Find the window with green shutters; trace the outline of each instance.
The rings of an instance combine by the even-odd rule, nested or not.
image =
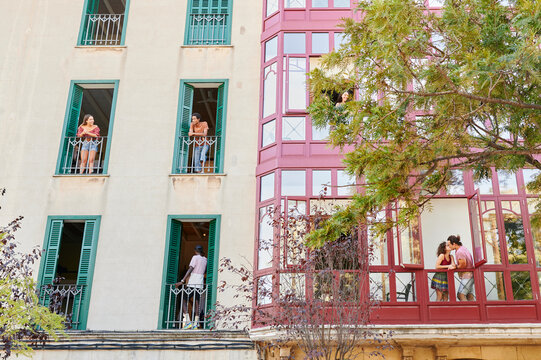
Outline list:
[[[100,217],[68,216],[64,217],[56,216],[49,217],[44,244],[44,251],[40,266],[38,281],[40,292],[40,300],[43,305],[50,306],[52,296],[61,296],[61,300],[57,307],[54,311],[67,315],[67,321],[70,328],[81,330],[85,329],[87,321],[98,235]]]
[[[213,308],[216,301],[216,293],[220,216],[216,215],[197,216],[184,215],[186,216],[169,216],[164,262],[163,279],[160,307],[160,315],[158,327],[164,329],[183,328],[183,304],[187,304],[185,311],[194,321],[194,314],[200,314],[192,308],[197,307],[201,312],[199,328],[211,328],[210,320],[206,317]],[[202,245],[207,258],[207,264],[204,283],[198,290],[198,302],[194,304],[194,298],[190,296],[194,290],[188,280],[186,284],[175,287],[174,284],[179,282],[184,276],[195,253],[195,245]]]
[[[228,80],[181,80],[179,95],[179,105],[172,174],[200,173],[223,173],[223,169],[227,95]],[[194,113],[200,114],[202,122],[206,122],[208,126],[207,136],[189,135],[190,127],[192,123],[192,117]]]
[[[119,46],[124,45],[129,4],[130,0],[85,0],[78,41],[78,45],[83,46]]]
[[[59,175],[83,175],[106,174],[107,170],[113,123],[117,94],[118,80],[101,81],[89,80],[71,81],[66,113],[60,146],[58,159],[55,173]],[[85,136],[77,136],[79,127],[87,114],[92,116],[94,123],[99,129],[98,137],[92,138]]]
[[[232,0],[189,0],[186,24],[185,37],[185,45],[229,45],[231,42],[231,30]]]

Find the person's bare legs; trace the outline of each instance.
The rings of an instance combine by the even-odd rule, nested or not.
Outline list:
[[[442,292],[442,301],[448,301],[449,297],[449,295],[448,291],[444,291],[446,292]]]
[[[81,153],[80,174],[83,174],[85,170],[88,158],[88,150],[82,150]]]
[[[458,293],[458,299],[461,301],[465,301],[467,300],[465,295],[461,293]]]
[[[443,294],[441,290],[437,290],[436,288],[436,301],[442,301],[443,297]]]
[[[467,300],[470,301],[474,301],[475,299],[474,300],[474,295],[471,293],[470,292],[467,296]]]
[[[88,173],[91,174],[93,173],[93,167],[96,154],[96,151],[92,150],[89,152],[88,169],[89,169]]]

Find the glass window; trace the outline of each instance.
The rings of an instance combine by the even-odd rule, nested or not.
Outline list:
[[[506,300],[505,286],[504,281],[504,276],[503,272],[484,272],[484,273],[486,300],[491,301]]]
[[[461,170],[451,170],[452,178],[447,188],[447,194],[450,195],[461,195],[465,194],[464,182],[463,171]]]
[[[312,170],[312,195],[318,196],[320,195],[331,196],[331,191],[330,187],[331,183],[331,170]]]
[[[429,296],[429,301],[435,302],[444,301],[449,301],[448,288],[448,277],[451,272],[443,271],[438,272],[433,272],[427,273],[428,286]]]
[[[346,38],[344,34],[342,33],[334,33],[334,48],[335,50],[339,50],[346,41]]]
[[[444,3],[444,0],[428,0],[428,6],[431,7],[442,7]]]
[[[490,177],[489,179],[485,179],[475,180],[474,185],[475,189],[479,189],[481,195],[482,194],[493,194],[493,191],[492,180]]]
[[[304,54],[306,51],[306,37],[305,33],[284,33],[284,54]]]
[[[374,219],[368,224],[367,231],[368,241],[369,247],[372,251],[370,255],[369,261],[370,265],[387,265],[388,263],[387,243],[386,239],[386,235],[381,235],[376,232],[374,227],[374,223],[378,222],[382,222],[386,220],[386,215],[385,211],[381,211],[376,214]]]
[[[287,298],[287,302],[294,301],[303,300],[305,297],[305,275],[298,273],[280,273],[280,298]]]
[[[329,51],[329,33],[312,33],[312,53],[317,54],[321,54],[328,53]]]
[[[401,302],[412,302],[416,301],[415,280],[415,273],[396,273],[396,301]]]
[[[284,84],[284,97],[288,96],[283,100],[289,100],[286,108],[286,101],[284,101],[284,112],[290,109],[303,110],[306,108],[306,75],[307,71],[306,66],[306,58],[289,58],[287,62],[287,72]]]
[[[258,268],[259,270],[267,268],[272,266],[273,256],[273,228],[271,215],[273,207],[271,205],[266,207],[260,208],[259,213],[259,238],[258,261]]]
[[[330,131],[330,127],[331,126],[327,125],[324,127],[320,128],[315,126],[316,125],[312,125],[312,140],[325,140],[328,138]]]
[[[524,184],[527,186],[528,184],[534,181],[541,171],[537,169],[523,169]],[[530,194],[533,193],[529,191],[526,186],[526,188],[525,190],[527,194]]]
[[[498,177],[499,188],[500,194],[516,194],[518,193],[518,189],[517,184],[515,173],[512,173],[504,171],[497,171]]]
[[[305,0],[284,0],[284,4],[285,8],[304,8],[305,6]]]
[[[312,7],[317,8],[324,7],[328,7],[328,0],[312,0]]]
[[[266,62],[277,56],[277,37],[274,37],[266,42],[265,45],[265,62]]]
[[[513,296],[514,300],[532,300],[532,287],[530,277],[530,273],[527,271],[511,271],[511,283],[513,292]]]
[[[306,122],[304,117],[282,117],[282,140],[305,140],[305,122]]]
[[[262,147],[264,147],[270,144],[275,142],[275,135],[276,123],[275,119],[263,124],[262,131]]]
[[[274,197],[274,173],[271,173],[261,177],[260,202]]]
[[[350,0],[334,0],[334,7],[337,8],[349,8],[350,6]]]
[[[273,114],[276,112],[277,87],[277,65],[278,64],[274,63],[264,68],[264,81],[263,118]]]
[[[445,49],[445,43],[444,39],[442,35],[438,33],[432,33],[431,40],[433,46],[440,50],[444,51]]]
[[[383,302],[386,302],[390,300],[390,291],[389,278],[389,274],[384,272],[380,273],[370,273],[369,278],[370,276],[370,291],[371,299]]]
[[[502,207],[503,221],[507,246],[509,264],[527,264],[527,254],[524,229],[519,201],[501,201]]]
[[[482,209],[483,213],[482,215],[483,227],[485,238],[486,247],[487,253],[487,264],[502,264],[500,246],[498,234],[497,219],[496,213],[495,206],[493,201],[482,201]]]
[[[305,175],[305,171],[282,171],[281,176],[281,196],[304,196],[306,192],[305,187],[305,181],[306,177]]]
[[[268,16],[272,14],[277,11],[278,11],[278,0],[267,0],[267,4],[266,15]]]
[[[272,275],[266,275],[259,278],[257,282],[258,287],[257,290],[257,305],[264,305],[272,303]]]
[[[355,177],[347,173],[343,170],[337,170],[337,187],[338,185],[337,191],[339,196],[345,196],[352,195],[356,193],[356,186],[347,186],[356,184]]]
[[[534,246],[536,261],[536,266],[541,266],[541,225],[536,222],[530,220],[532,239],[533,237]],[[534,214],[536,205],[539,199],[530,198],[527,199],[528,211],[531,219],[532,215]],[[541,287],[541,282],[540,285]]]
[[[454,276],[455,289],[457,290],[461,288],[466,289],[471,289],[471,292],[465,294],[457,292],[457,299],[460,301],[475,301],[476,297],[475,286],[475,278],[470,277],[462,275],[463,277],[459,274],[473,274],[470,272],[464,273],[456,272],[455,271]]]

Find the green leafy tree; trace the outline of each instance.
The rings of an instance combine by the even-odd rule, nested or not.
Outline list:
[[[52,312],[46,307],[40,305],[36,289],[36,284],[32,276],[32,265],[40,258],[40,253],[37,248],[27,254],[17,251],[17,244],[14,238],[14,232],[19,228],[22,217],[18,217],[5,227],[0,227],[0,338],[2,345],[0,349],[0,359],[6,359],[14,353],[28,355],[32,353],[32,347],[45,341],[49,338],[57,339],[59,334],[63,333],[65,317]],[[0,189],[0,194],[4,193],[4,189]]]
[[[417,216],[427,202],[443,188],[453,183],[452,168],[472,169],[475,179],[490,178],[490,167],[511,172],[524,167],[541,169],[540,157],[541,149],[541,1],[518,0],[505,7],[496,0],[446,0],[440,13],[431,12],[418,0],[360,0],[357,5],[363,20],[343,19],[345,42],[339,50],[325,56],[320,67],[310,72],[310,86],[313,98],[309,111],[316,126],[331,125],[330,143],[344,150],[347,170],[362,179],[365,185],[349,206],[338,213],[320,229],[309,236],[313,245],[319,245],[327,239],[333,239],[365,220],[373,213],[397,201],[401,202],[397,223],[404,225]],[[353,90],[360,94],[360,98],[336,107],[330,95]],[[541,189],[541,175],[529,187],[538,193]],[[375,226],[383,231],[390,226],[388,221]]]

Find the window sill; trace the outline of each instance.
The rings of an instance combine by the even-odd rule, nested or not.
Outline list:
[[[55,174],[54,173],[53,178],[106,178],[111,176],[108,174],[100,174],[90,175],[86,174],[82,175],[72,174]]]
[[[224,177],[228,175],[225,173],[187,173],[185,174],[169,174],[169,177],[187,177],[191,176],[198,177],[208,177],[213,176]]]
[[[122,50],[128,47],[125,45],[77,45],[74,47],[77,49],[85,49],[104,50]]]
[[[235,46],[231,45],[181,45],[181,48],[232,48]]]

